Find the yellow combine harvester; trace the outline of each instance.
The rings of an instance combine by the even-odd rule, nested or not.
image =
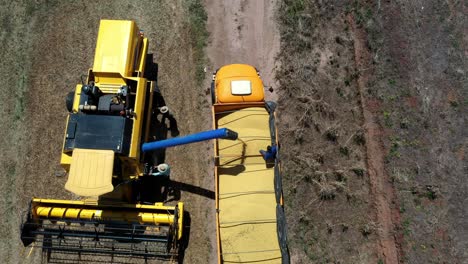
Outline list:
[[[68,115],[61,160],[61,164],[69,174],[65,187],[69,191],[81,197],[83,200],[58,200],[33,198],[27,220],[23,225],[21,238],[25,246],[32,244],[41,247],[48,253],[57,251],[96,255],[105,254],[148,258],[157,257],[173,257],[177,255],[177,248],[183,236],[183,204],[179,203],[173,206],[166,206],[162,203],[167,192],[167,183],[169,175],[169,165],[162,164],[164,157],[163,152],[142,153],[141,148],[142,143],[166,138],[167,130],[164,120],[169,116],[163,99],[156,85],[157,68],[148,52],[148,42],[133,21],[102,20],[99,28],[93,68],[89,70],[86,80],[76,86],[75,90],[67,98]],[[171,125],[171,133],[177,129]]]
[[[286,226],[283,205],[277,134],[275,126],[275,103],[264,101],[264,87],[261,79],[256,69],[252,66],[241,64],[233,64],[221,67],[214,75],[211,90],[213,104],[212,109],[214,129],[230,129],[237,132],[238,140],[234,142],[220,139],[215,142],[215,153],[216,160],[215,173],[216,207],[217,211],[216,218],[219,263],[289,263],[289,255],[286,239]]]

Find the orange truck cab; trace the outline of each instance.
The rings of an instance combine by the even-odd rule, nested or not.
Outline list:
[[[224,104],[227,103],[254,102],[264,102],[264,86],[257,70],[253,66],[242,64],[232,64],[223,67],[218,70],[214,76],[212,86],[212,102]]]

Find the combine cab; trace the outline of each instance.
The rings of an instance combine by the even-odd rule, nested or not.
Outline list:
[[[228,140],[220,139],[215,142],[215,155],[216,161],[215,172],[216,206],[217,212],[216,216],[219,263],[289,263],[289,255],[286,240],[286,228],[283,204],[277,134],[275,126],[275,103],[264,101],[264,86],[256,69],[252,66],[240,64],[232,64],[221,68],[214,74],[211,89],[213,104],[212,111],[215,129],[226,128],[238,132],[238,140],[233,142]]]
[[[67,98],[68,118],[61,158],[61,163],[69,175],[64,188],[83,199],[74,201],[43,199],[32,199],[27,221],[23,224],[21,238],[25,246],[31,245],[42,248],[49,256],[55,252],[97,256],[102,255],[139,257],[146,258],[176,258],[183,233],[183,203],[178,203],[170,206],[162,204],[168,193],[169,166],[164,163],[164,152],[156,151],[146,154],[141,151],[141,145],[145,142],[164,139],[168,129],[165,124],[165,118],[171,121],[171,132],[177,132],[176,123],[168,113],[162,97],[156,85],[157,67],[152,61],[152,56],[147,54],[148,42],[133,21],[102,20],[99,29],[93,68],[89,70],[87,77]]]

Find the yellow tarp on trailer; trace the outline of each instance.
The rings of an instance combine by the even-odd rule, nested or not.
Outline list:
[[[223,140],[218,140],[218,155],[219,163],[217,167],[218,182],[219,222],[219,237],[221,245],[222,263],[281,263],[281,253],[278,241],[275,192],[274,187],[274,169],[272,164],[267,164],[258,151],[267,148],[271,143],[269,120],[269,114],[265,108],[259,107],[249,107],[240,110],[223,114],[218,112],[216,118],[218,128],[228,128],[239,133],[239,140],[235,141]]]

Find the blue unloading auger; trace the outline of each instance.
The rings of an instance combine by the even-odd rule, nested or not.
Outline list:
[[[158,149],[162,149],[175,146],[193,143],[213,139],[219,139],[217,138],[223,139],[236,140],[238,137],[238,133],[226,128],[219,129],[201,132],[185,136],[172,138],[164,140],[146,143],[142,144],[142,151],[145,152],[153,151]]]

